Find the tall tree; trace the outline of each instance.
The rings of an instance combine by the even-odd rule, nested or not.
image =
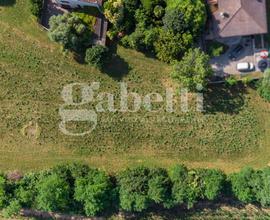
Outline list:
[[[207,81],[207,77],[211,76],[213,73],[213,71],[209,63],[209,56],[199,49],[197,48],[195,49],[189,49],[185,54],[182,60],[178,62],[174,65],[174,69],[172,75],[173,79],[177,80],[182,86],[187,88],[191,91],[196,91],[198,87],[206,87]]]

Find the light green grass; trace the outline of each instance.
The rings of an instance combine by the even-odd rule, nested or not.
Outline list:
[[[119,94],[118,83],[114,78],[123,75],[122,81],[127,82],[129,86],[129,91],[137,92],[144,95],[150,92],[159,92],[164,95],[166,87],[177,87],[170,79],[170,66],[147,57],[140,53],[118,47],[118,57],[106,68],[108,75],[85,65],[78,64],[69,56],[63,56],[59,46],[49,41],[45,33],[30,15],[27,0],[18,0],[14,6],[2,7],[0,11],[0,156],[0,170],[12,170],[16,169],[25,170],[46,168],[59,163],[74,161],[83,161],[95,166],[113,171],[140,164],[157,165],[166,167],[176,163],[185,163],[192,167],[213,167],[220,168],[228,172],[236,170],[246,165],[252,165],[258,167],[267,165],[270,160],[269,124],[270,120],[269,106],[260,99],[254,90],[241,88],[228,91],[223,88],[215,89],[207,94],[207,110],[206,114],[198,113],[193,109],[187,115],[179,110],[172,114],[163,112],[157,113],[149,113],[143,110],[135,114],[131,113],[103,113],[98,115],[99,121],[98,127],[88,136],[76,138],[63,135],[58,128],[60,120],[58,109],[63,102],[60,95],[64,85],[75,82],[101,82],[101,91]],[[31,122],[37,122],[40,128],[40,134],[38,139],[25,137],[21,130]],[[87,108],[94,107],[88,104]]]

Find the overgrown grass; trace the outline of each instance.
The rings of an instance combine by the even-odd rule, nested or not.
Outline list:
[[[60,132],[58,126],[61,119],[58,112],[60,105],[64,103],[60,95],[64,85],[75,82],[89,83],[94,82],[101,82],[100,91],[114,93],[116,97],[120,96],[118,80],[128,83],[129,91],[137,92],[144,96],[150,92],[160,92],[165,98],[165,88],[170,87],[177,88],[170,78],[170,67],[163,63],[146,57],[140,53],[119,47],[118,55],[108,67],[106,73],[102,73],[95,69],[85,65],[78,64],[69,56],[64,56],[60,51],[59,46],[49,41],[45,32],[41,30],[30,15],[28,4],[26,0],[19,0],[14,7],[3,7],[0,11],[0,150],[1,154],[0,169],[8,170],[19,169],[25,170],[42,168],[65,162],[76,161],[83,161],[112,171],[126,167],[140,164],[166,166],[182,162],[193,167],[215,167],[230,172],[250,163],[255,166],[264,166],[270,161],[269,118],[269,105],[263,102],[252,89],[240,88],[227,89],[223,87],[210,89],[206,95],[206,113],[199,113],[195,111],[196,107],[193,100],[190,112],[184,114],[179,107],[179,98],[177,109],[174,113],[167,113],[163,111],[156,113],[152,113],[142,110],[137,113],[99,113],[98,118],[98,126],[90,135],[82,137],[72,137],[64,135]],[[29,122],[38,123],[40,135],[36,138],[24,136],[22,130]],[[119,98],[116,98],[116,107],[119,107]],[[94,107],[93,104],[84,106],[89,109]],[[79,126],[73,126],[74,129],[83,129]]]

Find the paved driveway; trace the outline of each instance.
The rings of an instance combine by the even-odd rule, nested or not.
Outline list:
[[[230,45],[230,47],[226,53],[218,57],[212,58],[210,62],[211,65],[214,70],[216,75],[222,76],[227,75],[238,75],[241,73],[236,70],[237,63],[244,62],[251,62],[255,64],[257,63],[254,55],[255,51],[254,52],[253,42],[250,40],[242,40],[242,43],[245,48],[244,51],[239,58],[235,61],[231,61],[228,56],[231,51],[235,46],[235,44]]]

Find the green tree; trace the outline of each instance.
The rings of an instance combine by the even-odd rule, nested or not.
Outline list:
[[[203,30],[204,24],[205,26],[207,16],[206,9],[204,1],[200,0],[167,0],[167,10],[176,9],[184,14],[184,23],[188,25],[188,29],[190,33],[194,36],[196,36],[199,32]]]
[[[110,23],[114,25],[114,27],[115,27],[119,29],[123,21],[124,17],[124,1],[122,0],[109,0],[104,3],[104,13],[105,17],[109,20]]]
[[[164,207],[168,208],[172,207],[173,203],[171,194],[171,190],[172,184],[169,178],[167,171],[163,169],[159,168],[154,168],[156,169],[151,169],[149,175],[148,187],[149,187],[148,193],[149,199],[158,204],[162,204]]]
[[[161,19],[164,15],[165,13],[165,9],[160,5],[156,5],[158,6],[155,6],[154,10],[154,14],[157,19]]]
[[[125,210],[128,211],[133,211],[140,212],[148,208],[151,201],[148,195],[149,168],[148,169],[144,167],[137,167],[139,168],[128,169],[121,173],[120,174],[118,178],[119,189],[120,207]]]
[[[53,16],[52,16],[49,22],[50,24],[50,29],[48,34],[50,39],[53,41],[60,43],[63,47],[65,49],[70,50],[81,53],[81,52],[85,51],[86,48],[90,46],[91,42],[91,32],[86,24],[78,17],[75,14],[71,13],[67,13],[63,15]]]
[[[163,31],[161,30],[159,34],[159,38],[157,40],[154,44],[155,51],[158,59],[160,59],[160,60],[168,63],[172,63],[177,60],[181,58],[186,50],[191,46],[193,42],[193,38],[191,35],[187,34],[183,34],[183,35],[179,34],[175,34],[172,32]]]
[[[17,199],[24,207],[31,208],[35,208],[35,201],[37,194],[37,192],[36,187],[39,180],[40,175],[37,173],[27,173],[17,184],[17,188],[16,186],[15,194]]]
[[[223,191],[225,187],[226,178],[225,174],[221,171],[220,170],[206,169],[201,169],[203,170],[198,170],[198,175],[199,175],[201,179],[201,183],[200,185],[202,188],[202,198],[205,198],[209,200],[214,200],[218,198],[221,194]]]
[[[74,196],[76,200],[83,203],[84,209],[87,216],[94,216],[108,209],[112,208],[112,202],[116,200],[116,195],[109,177],[103,172],[95,169],[91,169],[86,177],[78,178],[75,184],[75,196]]]
[[[256,188],[254,188],[254,185],[253,185],[251,180],[253,180],[255,172],[252,168],[243,168],[239,173],[235,173],[230,176],[231,185],[233,194],[236,198],[243,202],[248,203],[250,203],[256,201]]]
[[[176,80],[183,86],[187,88],[191,91],[196,91],[198,85],[203,86],[201,87],[205,88],[207,84],[207,78],[213,74],[213,71],[209,63],[209,56],[203,52],[199,49],[195,48],[197,49],[189,49],[185,54],[182,60],[178,62],[174,65],[174,69],[172,74],[172,78]]]
[[[167,10],[165,15],[163,19],[164,29],[167,31],[171,31],[176,34],[187,32],[189,27],[188,24],[187,24],[184,16],[185,16],[184,12],[176,8],[177,9],[171,9]]]
[[[263,206],[270,206],[270,168],[268,167],[260,171],[254,171],[253,177],[251,181],[252,183],[253,189],[255,189],[256,195],[256,201],[260,203]]]
[[[51,175],[41,178],[37,185],[37,208],[46,211],[62,211],[67,210],[71,201],[71,198],[69,197],[70,193],[70,187],[67,182],[56,174],[51,174]]]
[[[96,45],[91,48],[87,49],[85,58],[85,62],[96,67],[100,69],[102,69],[109,60],[110,58],[110,53],[108,48],[100,45]]]
[[[264,73],[264,77],[260,82],[258,89],[258,91],[261,97],[265,99],[266,101],[270,102],[270,69],[267,69]]]

